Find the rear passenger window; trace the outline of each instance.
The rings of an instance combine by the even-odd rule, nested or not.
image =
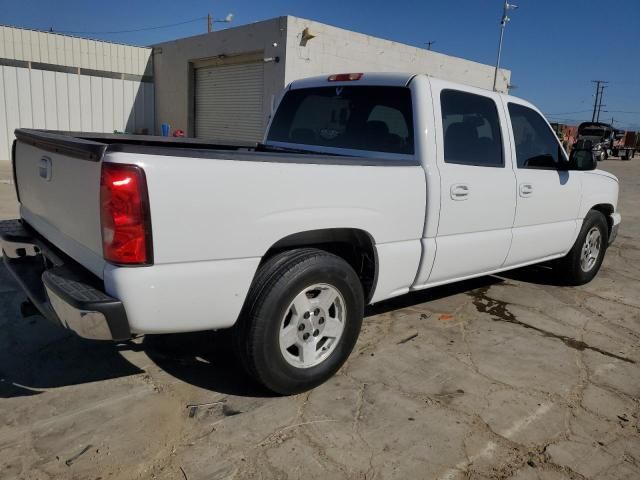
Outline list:
[[[542,169],[558,169],[560,161],[564,161],[564,155],[556,136],[547,123],[538,113],[527,107],[509,102],[508,108],[512,126],[516,150],[517,168]]]
[[[498,113],[495,102],[490,98],[465,92],[453,90],[443,90],[440,96],[444,137],[444,159],[446,163],[450,163],[481,166],[500,167],[504,166],[502,139]]]

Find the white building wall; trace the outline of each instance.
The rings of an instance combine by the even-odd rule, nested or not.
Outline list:
[[[9,160],[15,128],[29,128],[72,131],[103,132],[124,131],[133,132],[145,130],[154,134],[154,86],[152,81],[151,49],[110,43],[50,33],[0,26],[0,161]]]
[[[0,25],[0,58],[11,59],[96,70],[110,71],[134,75],[152,75],[151,54],[150,48],[132,46],[82,38],[47,32],[36,31]]]
[[[120,79],[116,79],[4,66],[0,66],[0,161],[10,159],[10,151],[15,128],[32,128],[54,130],[100,132],[126,131],[133,132],[146,129],[153,134],[154,116],[154,87],[152,83]]]

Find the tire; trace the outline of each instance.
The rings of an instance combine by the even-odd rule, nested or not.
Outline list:
[[[559,273],[566,284],[571,285],[582,285],[591,281],[599,271],[603,260],[608,243],[608,225],[605,217],[601,212],[594,210],[590,210],[584,220],[582,227],[574,245],[567,255],[560,260],[556,265]],[[585,258],[589,250],[591,251],[590,259],[586,262]],[[587,241],[589,235],[591,247],[587,247]],[[595,252],[596,248],[594,243],[598,243],[597,254]],[[600,242],[595,242],[598,237]]]
[[[341,258],[318,249],[304,248],[281,253],[268,260],[258,271],[251,287],[234,333],[236,348],[245,369],[259,383],[273,392],[283,395],[295,394],[314,388],[333,376],[348,358],[354,347],[360,332],[364,310],[364,296],[360,279],[348,263]]]

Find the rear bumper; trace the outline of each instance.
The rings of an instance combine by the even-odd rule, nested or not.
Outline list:
[[[87,270],[57,250],[20,220],[0,221],[0,246],[3,252],[3,260],[8,269],[31,301],[45,318],[60,325],[87,339],[106,340],[124,340],[132,337],[126,313],[122,302],[106,294],[101,281]]]

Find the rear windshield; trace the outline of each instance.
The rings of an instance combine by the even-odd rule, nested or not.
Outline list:
[[[276,113],[267,137],[268,141],[337,148],[405,154],[414,154],[412,105],[410,89],[402,87],[359,86],[333,86],[292,90],[286,93]]]

